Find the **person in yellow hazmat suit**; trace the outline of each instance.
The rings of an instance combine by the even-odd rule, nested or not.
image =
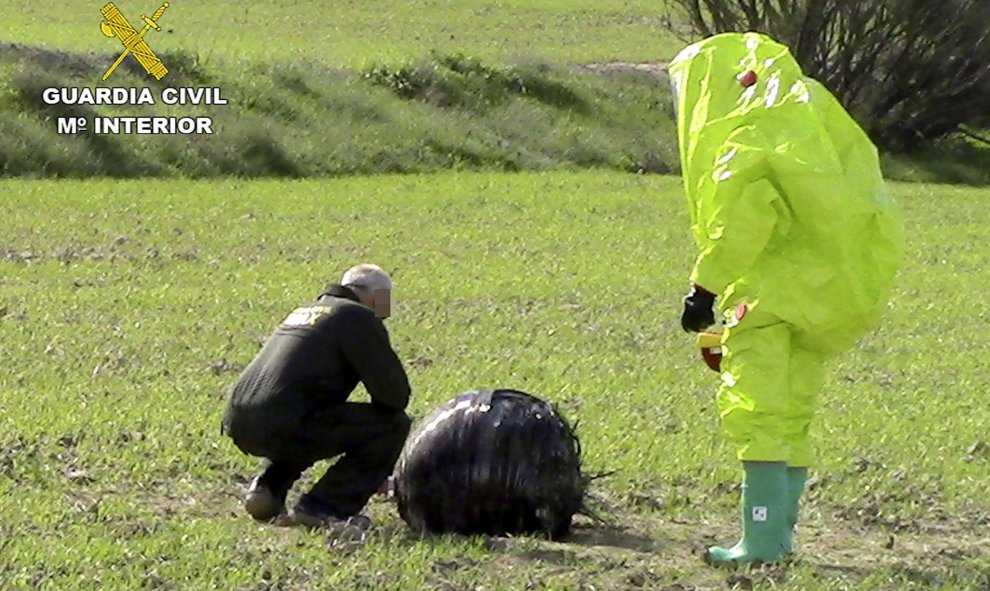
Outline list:
[[[793,530],[813,454],[808,435],[828,358],[848,349],[878,324],[903,256],[903,228],[899,209],[885,188],[874,144],[824,86],[804,75],[787,47],[760,33],[725,33],[685,47],[668,66],[674,96],[682,171],[693,233],[699,253],[690,277],[691,288],[684,300],[682,327],[699,333],[714,326],[721,328],[720,388],[716,398],[724,435],[743,463],[742,538],[733,547],[710,547],[705,558],[712,564],[774,562],[792,553]]]

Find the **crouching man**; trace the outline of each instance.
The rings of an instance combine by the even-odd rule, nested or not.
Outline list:
[[[295,505],[292,517],[296,523],[312,527],[348,524],[367,529],[371,522],[359,513],[393,470],[412,424],[405,412],[411,391],[405,370],[392,347],[382,319],[389,317],[392,281],[380,267],[364,264],[349,269],[338,284],[329,284],[314,301],[295,309],[284,319],[234,385],[224,414],[222,430],[242,452],[264,459],[262,472],[254,479],[245,498],[245,510],[258,521],[271,521],[286,513],[286,495],[305,470],[321,460],[342,456]],[[371,403],[347,402],[360,380],[371,397]]]

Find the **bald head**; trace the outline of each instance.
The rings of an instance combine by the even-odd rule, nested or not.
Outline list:
[[[342,277],[340,283],[345,287],[352,289],[358,296],[363,304],[373,309],[377,317],[386,318],[390,316],[390,310],[392,283],[390,276],[382,269],[376,265],[366,263],[354,266],[347,270]]]

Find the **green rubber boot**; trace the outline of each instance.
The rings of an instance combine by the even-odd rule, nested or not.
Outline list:
[[[745,475],[742,487],[742,512],[743,534],[739,542],[731,548],[709,547],[706,557],[707,562],[716,565],[731,564],[766,563],[778,561],[789,553],[790,537],[789,489],[787,467],[785,463],[755,462],[744,462]]]
[[[799,517],[800,500],[804,490],[808,475],[808,468],[804,467],[798,468],[788,467],[787,471],[788,489],[788,507],[787,520],[788,530],[787,542],[785,548],[788,553],[793,553],[793,537]]]

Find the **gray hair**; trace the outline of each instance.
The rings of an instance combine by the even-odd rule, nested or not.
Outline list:
[[[376,265],[365,263],[354,266],[347,270],[344,274],[340,282],[344,286],[352,286],[364,288],[373,292],[377,290],[392,290],[392,282],[390,277],[386,272]]]

